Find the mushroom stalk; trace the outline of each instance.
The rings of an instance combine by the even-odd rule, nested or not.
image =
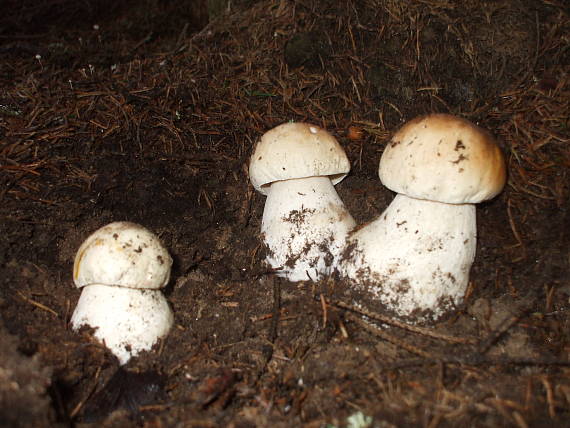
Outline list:
[[[272,267],[279,269],[278,275],[286,277],[291,281],[316,280],[322,276],[332,273],[335,262],[344,246],[347,233],[355,226],[355,222],[335,190],[329,177],[307,177],[273,182],[267,190],[267,198],[263,215],[261,230],[268,248],[267,261]]]
[[[95,284],[84,286],[76,308],[70,321],[75,330],[85,324],[95,328],[94,336],[106,345],[117,357],[121,365],[126,364],[130,358],[144,350],[150,350],[159,338],[166,336],[173,323],[173,314],[161,290],[151,289],[141,289]]]
[[[376,299],[400,316],[418,321],[437,318],[453,307],[461,303],[467,287],[470,268],[474,260],[476,248],[476,213],[474,204],[451,204],[417,199],[398,194],[388,208],[375,220],[348,237],[346,253],[339,266],[340,274],[354,280],[355,288]]]

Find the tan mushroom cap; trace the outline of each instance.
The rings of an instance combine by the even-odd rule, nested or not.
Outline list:
[[[267,194],[268,185],[276,181],[329,175],[334,185],[340,182],[350,170],[350,163],[343,149],[335,138],[327,131],[317,126],[305,123],[285,123],[274,128],[265,133],[257,144],[250,161],[249,171],[250,179],[254,187],[263,194]]]
[[[382,155],[379,167],[379,177],[385,186],[396,192],[410,197],[453,204],[476,203],[495,197],[503,188],[506,181],[506,168],[502,152],[491,135],[486,131],[464,119],[445,114],[433,114],[416,118],[406,124],[395,134]]]

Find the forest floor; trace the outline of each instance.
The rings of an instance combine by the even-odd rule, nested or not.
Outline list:
[[[1,426],[293,427],[492,426],[567,426],[570,422],[570,84],[570,13],[564,0],[383,1],[283,0],[237,1],[209,24],[205,2],[135,1],[8,0],[0,20],[0,419]],[[467,118],[495,135],[507,159],[508,184],[499,197],[477,206],[478,246],[465,305],[427,330],[440,333],[441,339],[389,325],[373,328],[374,322],[341,307],[344,283],[338,279],[293,283],[277,278],[263,263],[259,228],[265,200],[249,183],[248,163],[254,144],[265,131],[290,120],[319,124],[337,137],[351,161],[352,171],[336,188],[359,225],[372,220],[386,208],[395,195],[381,185],[377,175],[379,157],[393,133],[406,121],[428,112],[446,112]],[[175,313],[175,327],[156,349],[131,360],[121,371],[113,355],[89,336],[71,331],[69,321],[80,294],[72,279],[73,260],[80,243],[97,228],[118,219],[140,223],[158,234],[174,259],[171,281],[164,292]]]

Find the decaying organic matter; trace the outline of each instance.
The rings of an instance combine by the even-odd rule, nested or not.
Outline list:
[[[206,22],[206,1],[6,0],[0,20],[0,312],[7,332],[16,337],[11,351],[33,375],[26,379],[21,372],[5,377],[32,391],[9,409],[30,408],[27,426],[68,426],[79,422],[96,404],[117,368],[108,349],[68,327],[72,311],[80,296],[71,276],[74,254],[89,231],[114,221],[134,221],[156,232],[174,259],[171,280],[164,293],[175,314],[171,334],[152,352],[143,352],[123,368],[131,373],[160,373],[163,393],[137,400],[138,416],[126,406],[107,406],[99,424],[107,426],[240,426],[344,426],[353,414],[371,417],[375,426],[566,426],[570,416],[569,331],[570,167],[568,9],[562,0],[435,1],[234,0],[219,19]],[[264,265],[265,249],[258,238],[265,199],[249,184],[247,167],[255,142],[269,129],[289,121],[313,123],[337,136],[353,168],[336,190],[359,225],[367,223],[388,207],[395,195],[378,184],[378,161],[395,130],[416,116],[436,112],[458,115],[492,132],[504,152],[510,178],[503,193],[478,206],[478,248],[466,293],[465,307],[430,328],[439,338],[386,323],[384,318],[354,313],[342,279],[295,284],[277,277]],[[311,52],[289,51],[307,45]]]

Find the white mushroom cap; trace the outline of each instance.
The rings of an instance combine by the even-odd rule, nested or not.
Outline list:
[[[506,179],[506,170],[503,156],[493,137],[484,130],[466,120],[446,114],[433,114],[416,118],[405,125],[395,134],[383,153],[379,167],[379,175],[383,184],[395,192],[416,198],[453,204],[470,203],[477,203],[495,196],[503,189]]]
[[[173,323],[173,314],[161,290],[129,288],[94,284],[83,287],[82,293],[72,317],[71,324],[74,330],[78,330],[81,326],[86,325],[95,329],[94,336],[113,352],[121,364],[125,364],[130,358],[135,356],[144,350],[150,350],[159,339],[167,335]]]
[[[158,289],[164,287],[169,281],[172,259],[155,234],[140,225],[128,222],[114,222],[99,229],[87,238],[80,247],[75,258],[73,277],[75,283],[78,288],[93,284],[100,284],[143,289]]]
[[[267,194],[267,185],[273,182],[278,181],[319,176],[329,176],[334,185],[339,182],[350,172],[350,163],[343,149],[335,138],[325,130],[317,126],[304,123],[285,123],[274,128],[264,134],[256,146],[250,162],[249,173],[250,179],[254,187],[263,194]]]

